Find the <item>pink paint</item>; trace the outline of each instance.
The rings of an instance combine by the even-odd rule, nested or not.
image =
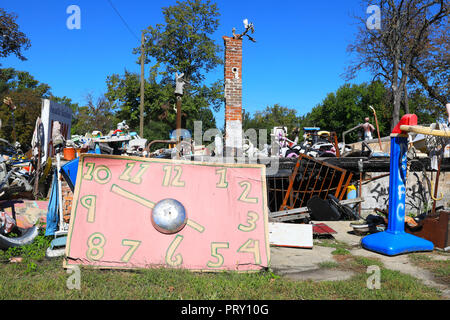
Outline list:
[[[198,163],[85,154],[81,157],[75,192],[66,253],[68,257],[67,264],[84,264],[102,267],[137,268],[147,268],[160,266],[184,268],[194,270],[237,270],[242,271],[257,270],[268,266],[269,256],[268,225],[265,178],[265,167],[261,165],[241,165],[241,166]],[[185,208],[189,222],[179,233],[169,235],[161,233],[154,228],[151,221],[151,204],[170,197],[181,202]],[[95,196],[95,213],[87,209],[92,207],[93,199],[85,196]],[[141,180],[129,181],[141,171]],[[97,234],[97,238],[92,241],[90,247],[88,243],[92,234]],[[104,165],[110,170],[96,169]],[[131,166],[136,163],[127,173],[127,164]],[[140,168],[141,164],[149,168]]]
[[[13,216],[12,211],[14,209],[16,216],[16,223],[18,227],[26,229],[31,227],[35,225],[38,221],[42,223],[46,223],[46,217],[48,209],[48,201],[21,200],[8,200],[0,203],[1,210],[5,211],[8,215]]]

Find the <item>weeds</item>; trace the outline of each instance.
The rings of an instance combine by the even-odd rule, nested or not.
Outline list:
[[[0,250],[0,260],[6,262],[15,257],[21,257],[26,265],[26,269],[27,273],[31,273],[36,271],[38,267],[37,262],[41,261],[45,258],[46,250],[49,247],[53,237],[45,236],[45,231],[43,228],[39,228],[39,233],[31,244],[26,245],[19,247],[11,247],[6,250]]]

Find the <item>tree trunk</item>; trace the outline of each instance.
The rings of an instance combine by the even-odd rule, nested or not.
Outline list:
[[[391,127],[391,132],[394,128],[398,123],[400,119],[400,109],[401,105],[402,91],[397,88],[394,90],[393,88],[393,99],[394,97],[393,105],[393,109]]]
[[[409,104],[408,90],[406,84],[404,87],[404,91],[403,98],[404,102],[405,114],[409,114],[410,113]]]

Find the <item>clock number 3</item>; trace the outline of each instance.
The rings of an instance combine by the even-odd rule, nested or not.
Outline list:
[[[164,173],[163,184],[164,187],[172,186],[173,187],[183,187],[185,186],[185,182],[180,180],[182,172],[182,167],[180,166],[163,166]],[[172,171],[175,171],[175,175],[171,182],[172,172]]]
[[[257,213],[250,211],[247,214],[247,225],[240,224],[238,227],[239,230],[245,232],[249,232],[255,230],[256,226],[256,222],[258,221],[259,217],[259,216]]]

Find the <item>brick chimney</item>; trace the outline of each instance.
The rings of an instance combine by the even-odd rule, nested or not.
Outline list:
[[[227,157],[234,156],[240,156],[242,153],[242,38],[228,37],[224,36],[225,52],[225,64],[224,68],[225,84],[225,154]]]

